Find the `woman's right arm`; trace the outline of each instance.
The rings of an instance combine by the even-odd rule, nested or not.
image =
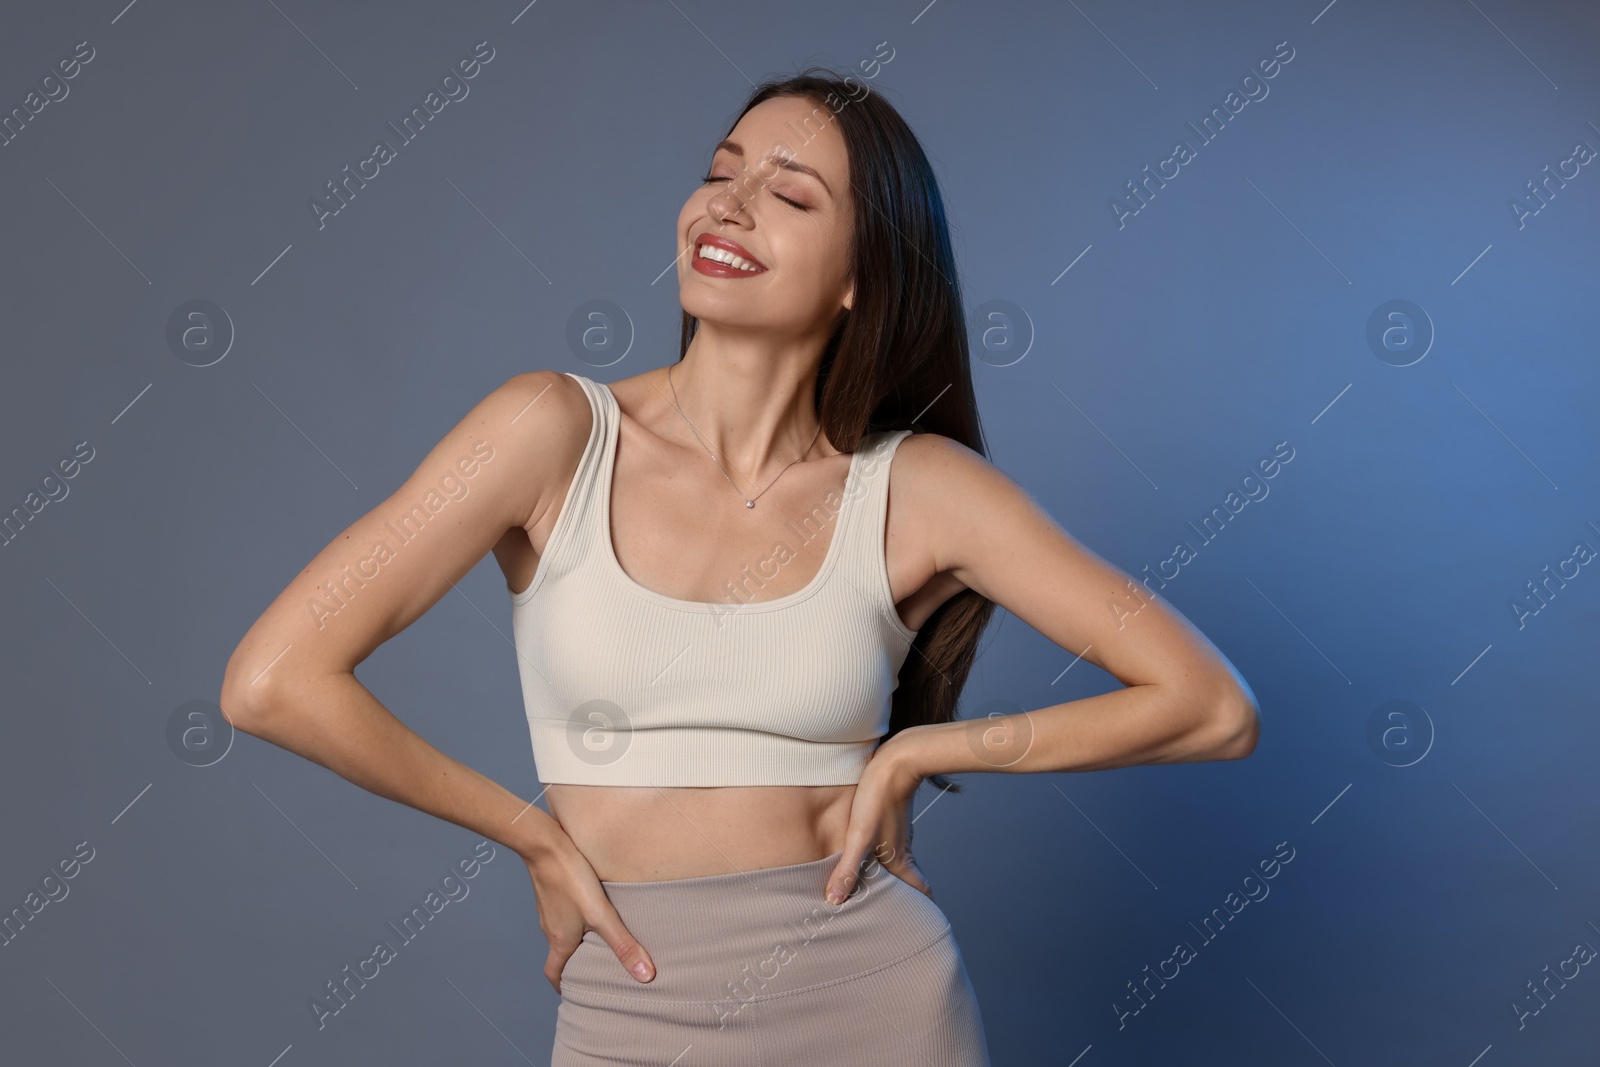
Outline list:
[[[326,767],[362,788],[467,828],[517,852],[527,862],[538,897],[541,926],[552,947],[544,972],[559,992],[560,971],[588,928],[596,929],[630,970],[642,962],[646,981],[654,972],[647,954],[629,935],[591,868],[557,822],[542,810],[435,748],[391,714],[355,676],[354,668],[438,601],[510,531],[532,527],[552,508],[559,509],[590,432],[591,409],[578,383],[553,371],[537,371],[516,375],[476,405],[429,453],[413,473],[389,498],[335,537],[283,590],[243,637],[227,664],[219,705],[233,726]],[[398,543],[395,530],[405,530],[411,540]]]

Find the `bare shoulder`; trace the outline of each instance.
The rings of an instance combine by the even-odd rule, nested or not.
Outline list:
[[[980,518],[978,511],[988,509],[990,522],[998,519],[996,499],[1007,495],[1007,486],[1020,495],[1008,478],[979,453],[951,437],[929,432],[916,432],[900,440],[891,463],[885,554],[889,565],[891,589],[910,624],[918,625],[949,597],[971,586],[972,576],[960,566],[974,545],[967,533]]]
[[[1011,554],[1023,544],[1036,548],[1049,541],[1057,550],[1071,539],[1021,485],[979,452],[950,437],[935,433],[915,433],[900,442],[892,475],[892,491],[910,523],[930,573],[952,575],[963,585],[998,601],[998,589],[988,588],[976,563],[986,558],[992,563],[996,553]]]
[[[547,369],[540,369],[515,374],[494,390],[484,401],[494,404],[498,412],[507,415],[508,424],[516,425],[536,407],[540,413],[523,424],[526,431],[538,433],[535,427],[543,428],[547,436],[554,434],[547,443],[556,443],[556,439],[577,429],[586,438],[592,411],[583,387],[570,375]]]
[[[895,469],[908,471],[912,478],[925,477],[931,472],[947,471],[960,467],[980,466],[995,470],[986,458],[974,450],[950,437],[932,432],[916,432],[903,439],[897,449],[897,457],[906,457],[904,461],[897,461]]]
[[[953,510],[996,505],[1008,499],[1015,505],[1018,497],[1027,498],[1027,494],[1017,483],[980,453],[955,439],[937,433],[919,432],[906,437],[898,446],[892,469],[892,490],[928,520],[948,520]]]
[[[536,370],[516,374],[496,389],[478,406],[486,417],[504,425],[503,439],[508,442],[513,452],[511,465],[527,494],[519,504],[519,516],[525,503],[526,519],[518,524],[528,528],[536,524],[547,510],[562,498],[567,483],[580,461],[592,432],[593,412],[584,389],[572,376],[551,370]]]

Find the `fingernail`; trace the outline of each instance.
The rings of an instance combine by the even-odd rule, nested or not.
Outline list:
[[[632,968],[633,973],[642,980],[648,980],[650,976],[649,967],[644,961],[638,961]]]
[[[832,904],[837,905],[841,903],[843,899],[843,894],[837,886],[830,885],[827,891],[827,900]]]

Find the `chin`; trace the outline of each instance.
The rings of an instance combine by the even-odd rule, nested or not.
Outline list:
[[[758,327],[764,324],[760,317],[752,315],[752,301],[731,294],[706,292],[704,287],[690,284],[680,291],[680,306],[691,316],[699,320],[702,325],[711,324],[729,327]]]

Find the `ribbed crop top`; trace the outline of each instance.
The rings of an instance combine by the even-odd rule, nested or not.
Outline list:
[[[854,785],[889,723],[891,697],[915,633],[901,622],[890,593],[884,554],[890,461],[908,429],[868,434],[852,455],[844,493],[833,490],[802,518],[791,522],[766,558],[741,564],[722,603],[671,598],[634,582],[617,561],[610,533],[610,499],[621,412],[609,387],[568,371],[587,393],[594,416],[588,441],[529,587],[511,595],[515,644],[537,775],[542,783],[639,786]],[[751,600],[800,545],[818,536],[829,536],[821,569],[806,587],[775,599]]]

